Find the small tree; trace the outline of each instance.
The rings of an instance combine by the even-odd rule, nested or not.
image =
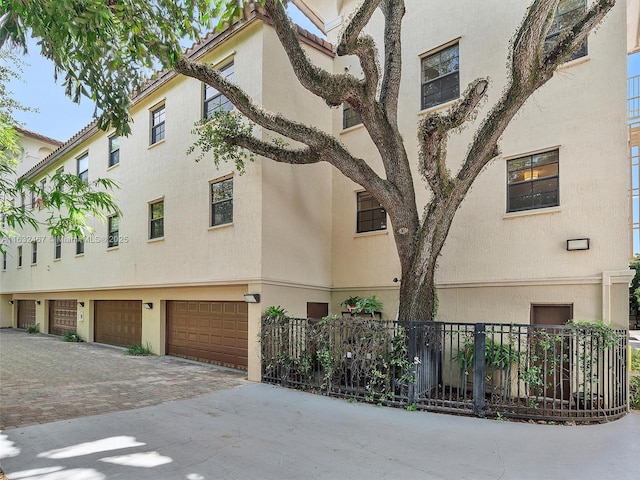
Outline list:
[[[15,111],[34,111],[12,98],[6,87],[10,79],[20,77],[21,64],[17,58],[9,52],[0,49],[0,253],[6,252],[6,243],[16,234],[15,229],[29,225],[35,230],[45,226],[54,238],[69,234],[82,239],[91,230],[87,222],[88,217],[104,217],[104,212],[119,213],[115,200],[109,192],[116,188],[116,184],[108,179],[99,179],[90,183],[84,182],[76,176],[59,172],[49,178],[45,185],[34,182],[26,178],[17,178],[18,159],[22,151],[20,138],[22,134],[16,129],[17,123],[13,116]],[[16,198],[37,198],[36,208],[30,209],[16,203]]]
[[[500,153],[499,141],[507,126],[532,94],[551,79],[558,66],[570,59],[614,5],[616,0],[597,0],[561,32],[553,44],[545,44],[560,0],[533,0],[511,41],[508,63],[509,76],[502,95],[478,124],[465,156],[448,163],[447,144],[450,135],[473,119],[490,86],[486,78],[475,79],[448,112],[425,115],[418,125],[419,158],[410,159],[397,121],[402,65],[402,22],[406,12],[405,0],[366,0],[351,15],[335,48],[338,56],[356,56],[364,73],[360,78],[348,73],[335,74],[321,69],[309,60],[281,1],[196,0],[114,1],[41,0],[37,3],[20,0],[5,0],[0,6],[0,42],[25,46],[26,27],[42,40],[43,54],[54,61],[58,69],[66,73],[67,91],[78,99],[85,86],[90,86],[91,96],[103,112],[98,125],[105,129],[110,123],[120,132],[127,133],[129,93],[141,86],[147,69],[159,64],[214,87],[227,97],[250,123],[235,115],[217,114],[200,132],[199,146],[206,152],[213,152],[215,161],[231,160],[242,170],[248,151],[279,162],[299,165],[327,162],[372,194],[390,216],[401,269],[399,320],[430,319],[435,309],[435,266],[459,207],[483,168]],[[383,162],[384,174],[378,174],[365,160],[354,155],[333,135],[266,110],[211,65],[183,55],[180,40],[186,36],[198,38],[199,32],[217,22],[224,26],[243,14],[246,2],[263,5],[300,83],[310,92],[324,99],[330,108],[347,102],[360,116]],[[380,54],[374,40],[363,31],[377,10],[384,15],[384,49]],[[424,211],[416,204],[412,161],[432,193]],[[268,143],[252,134],[252,123],[304,146],[292,149],[283,142]],[[453,174],[448,167],[457,162],[462,166]],[[421,12],[425,7],[418,1],[410,3]]]

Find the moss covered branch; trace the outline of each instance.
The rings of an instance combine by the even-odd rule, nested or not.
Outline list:
[[[273,24],[279,39],[289,59],[297,78],[306,89],[322,98],[331,106],[339,106],[349,94],[362,87],[362,81],[350,75],[344,74],[332,74],[314,65],[307,56],[300,42],[295,25],[291,22],[282,3],[277,0],[266,0],[264,7]]]
[[[488,88],[488,79],[478,79],[469,85],[461,100],[446,114],[432,113],[418,123],[418,135],[420,146],[419,166],[420,172],[429,184],[435,196],[439,198],[448,196],[451,191],[453,180],[446,165],[446,148],[449,132],[461,126],[475,115],[478,104],[484,98]]]

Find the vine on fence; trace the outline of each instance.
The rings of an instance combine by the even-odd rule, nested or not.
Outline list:
[[[284,384],[295,384],[308,389],[348,396],[363,396],[367,401],[375,403],[388,403],[394,400],[397,392],[413,381],[413,363],[409,361],[406,331],[400,325],[393,329],[393,323],[381,321],[370,318],[329,316],[320,320],[292,319],[285,316],[264,317],[260,338],[262,352],[263,374],[269,378],[278,379]]]

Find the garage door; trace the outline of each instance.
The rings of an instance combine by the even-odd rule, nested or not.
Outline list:
[[[95,301],[94,318],[94,342],[127,347],[134,344],[141,344],[142,308],[142,301],[117,301]]]
[[[36,322],[36,302],[33,300],[17,300],[18,308],[18,328],[25,329],[32,326],[35,326]]]
[[[167,301],[167,354],[241,369],[247,369],[248,336],[248,308],[246,302]]]
[[[49,300],[49,333],[57,335],[63,335],[70,331],[77,331],[77,300]]]

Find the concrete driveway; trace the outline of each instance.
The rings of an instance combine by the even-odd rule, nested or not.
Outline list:
[[[640,456],[640,414],[630,414],[610,424],[571,427],[497,421],[376,407],[266,385],[245,383],[185,400],[169,401],[146,407],[6,430],[0,434],[0,464],[10,480],[174,479],[198,480],[211,479],[475,479],[638,479],[637,460]],[[97,348],[118,356],[118,351]]]

